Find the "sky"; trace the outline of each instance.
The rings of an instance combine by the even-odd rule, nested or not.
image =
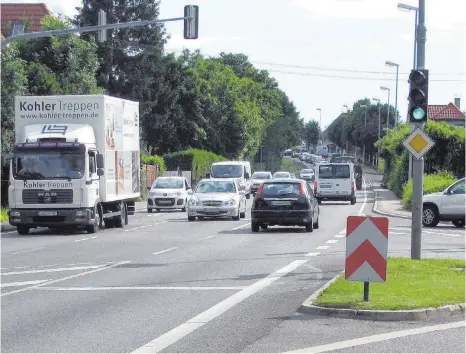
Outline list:
[[[322,127],[328,126],[344,109],[343,105],[352,106],[354,102],[362,98],[378,98],[385,104],[388,99],[388,91],[381,91],[380,85],[390,88],[390,104],[395,105],[396,83],[396,68],[386,66],[384,62],[389,61],[399,64],[398,96],[397,104],[401,117],[407,117],[408,75],[413,66],[415,11],[402,11],[397,8],[398,0],[234,0],[191,0],[191,4],[200,6],[199,40],[183,40],[183,22],[166,23],[166,30],[171,36],[165,48],[167,52],[181,52],[183,48],[198,49],[205,55],[216,56],[222,52],[244,53],[257,68],[269,70],[271,75],[278,81],[280,87],[292,100],[305,121],[312,119],[320,120],[318,108],[322,108]],[[425,67],[430,70],[429,104],[447,104],[460,96],[462,110],[466,109],[466,0],[426,0],[426,18],[427,34]],[[72,16],[76,13],[75,7],[80,6],[82,0],[43,0],[52,12]],[[160,19],[183,16],[183,7],[190,2],[178,0],[161,0]],[[41,1],[2,0],[2,2],[28,3]],[[407,5],[418,6],[418,0],[404,0]]]

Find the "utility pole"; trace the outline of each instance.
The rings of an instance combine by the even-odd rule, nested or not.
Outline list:
[[[422,217],[423,207],[422,202],[423,194],[424,160],[422,156],[420,159],[413,158],[413,164],[412,168],[413,176],[412,215],[411,240],[411,259],[421,259],[422,243]],[[425,23],[425,0],[419,0],[417,36],[417,69],[425,69],[425,56],[426,34],[427,31]],[[413,123],[422,130],[424,129],[424,123]]]

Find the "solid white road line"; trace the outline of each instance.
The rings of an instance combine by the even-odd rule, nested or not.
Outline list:
[[[199,239],[202,240],[213,238],[216,236],[214,235],[210,236],[209,236]]]
[[[409,233],[403,232],[393,232],[389,231],[389,234],[392,235],[406,235]]]
[[[35,289],[36,289],[42,285],[48,285],[67,280],[79,277],[98,272],[125,264],[130,263],[130,261],[123,261],[125,262],[120,262],[110,265],[84,272],[65,277],[49,281],[36,285],[31,286],[16,290],[0,294],[1,297],[30,290]]]
[[[16,231],[5,231],[7,232],[3,231],[2,230],[1,234],[6,234],[15,233],[18,231],[14,230]]]
[[[340,240],[335,240],[331,239],[325,242],[329,244],[334,244],[338,242]]]
[[[242,287],[159,287],[155,287],[146,286],[148,287],[140,286],[111,286],[109,287],[41,287],[37,289],[40,290],[66,291],[92,291],[125,290],[184,290],[193,291],[216,290],[241,290],[245,288],[244,286]]]
[[[156,252],[152,253],[153,255],[157,255],[162,254],[176,249],[179,247],[173,247],[171,248],[166,249]]]
[[[29,285],[33,285],[45,282],[49,280],[50,279],[47,279],[43,280],[35,280],[29,281],[17,282],[3,283],[1,284],[1,288],[8,287],[15,287]]]
[[[311,252],[309,253],[308,253],[304,256],[309,257],[317,256],[321,253],[319,252]]]
[[[344,234],[338,234],[333,237],[338,238],[343,238],[347,236]]]
[[[234,228],[229,231],[232,231],[237,230],[245,227],[250,225],[250,223],[246,223],[248,224],[244,224]]]
[[[457,322],[452,322],[444,324],[422,327],[405,330],[391,332],[353,339],[313,347],[287,352],[288,353],[320,353],[344,349],[357,346],[379,342],[403,337],[428,333],[430,332],[447,330],[456,328],[465,327],[465,321],[459,321]]]
[[[41,248],[37,248],[25,250],[12,253],[12,255],[16,255],[30,252],[38,250],[44,249],[44,247],[39,247]]]
[[[57,272],[70,271],[78,270],[91,269],[95,269],[100,268],[106,266],[105,264],[101,264],[103,265],[85,266],[71,267],[63,268],[41,269],[22,271],[9,272],[5,273],[1,273],[1,276],[16,275],[26,274],[47,273]]]
[[[158,353],[214,319],[251,296],[270,285],[277,280],[305,264],[309,260],[296,260],[266,277],[247,287],[224,300],[198,315],[177,327],[156,338],[150,342],[136,350],[132,353]]]
[[[367,202],[367,193],[365,180],[363,178],[363,185],[364,195],[364,199],[360,209],[359,210],[358,215],[361,215],[363,213],[365,206]]]
[[[94,236],[92,237],[91,237],[80,239],[74,241],[75,243],[78,242],[84,241],[97,238],[99,236]]]
[[[323,245],[325,246],[319,246],[315,249],[325,250],[329,248],[331,246],[327,246]]]

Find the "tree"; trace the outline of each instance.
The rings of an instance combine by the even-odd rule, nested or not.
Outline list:
[[[319,124],[316,120],[312,120],[308,122],[307,122],[305,126],[304,127],[304,139],[306,143],[308,150],[311,145],[313,146],[317,145],[319,139],[320,133],[320,129]]]
[[[15,95],[22,95],[27,93],[27,77],[26,62],[23,60],[18,58],[18,53],[14,46],[3,48],[1,55],[1,133],[1,148],[2,154],[7,153],[11,150],[14,139],[14,125],[15,103]]]

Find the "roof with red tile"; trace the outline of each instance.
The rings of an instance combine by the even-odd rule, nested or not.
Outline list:
[[[29,27],[27,31],[36,32],[41,30],[41,21],[45,16],[53,14],[51,12],[44,3],[29,4],[17,3],[10,3],[4,4],[0,4],[1,26],[1,31],[3,35],[7,36],[11,35],[12,26],[15,22],[26,21]]]
[[[465,114],[457,107],[452,103],[447,104],[449,105],[428,105],[428,118],[434,120],[465,120],[466,118]]]

